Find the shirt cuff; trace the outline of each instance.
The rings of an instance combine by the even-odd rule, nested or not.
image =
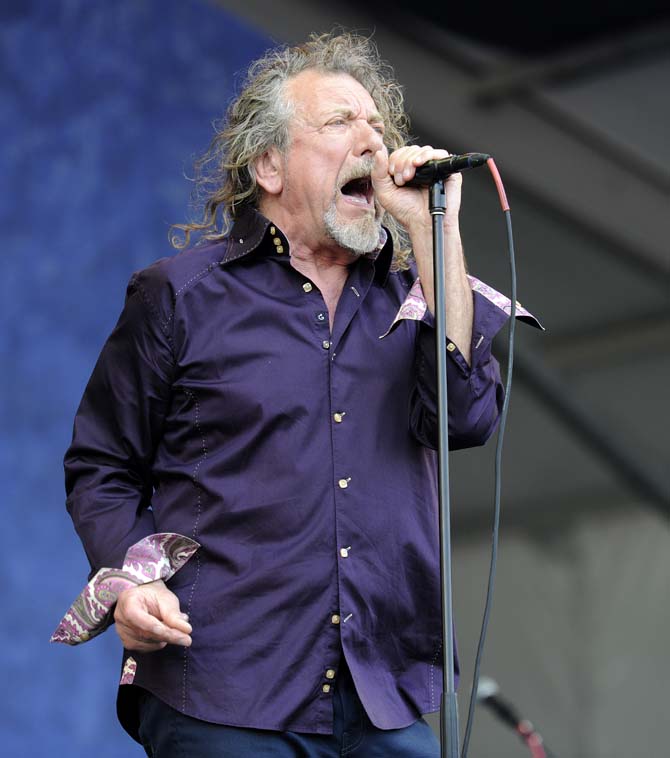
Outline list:
[[[201,545],[190,538],[174,533],[158,533],[146,537],[131,546],[127,551],[121,568],[101,568],[92,578],[65,614],[49,641],[74,645],[82,643],[102,633],[112,622],[112,609],[120,593],[125,589],[161,579],[167,582],[193,555]]]
[[[411,320],[421,321],[433,326],[434,320],[432,315],[428,310],[427,305],[419,278],[417,278],[401,306],[388,330],[379,338],[382,339],[393,331],[400,322],[406,319]],[[501,293],[474,277],[467,275],[472,291],[478,293],[484,297],[504,314],[501,324],[511,315],[511,300]],[[528,311],[517,301],[516,306],[516,318],[543,330],[544,328],[536,317]]]
[[[508,318],[511,314],[511,300],[504,295],[473,276],[467,275],[473,292],[479,293],[506,314]],[[536,317],[522,306],[517,299],[516,304],[516,318],[528,324],[544,331],[544,327]]]

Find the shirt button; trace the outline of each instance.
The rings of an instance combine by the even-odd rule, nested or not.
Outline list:
[[[333,418],[336,423],[342,423],[345,413],[343,412],[338,412],[334,413]]]
[[[453,352],[456,348],[455,344],[453,342],[449,342],[447,345],[447,349],[449,352]]]
[[[273,238],[273,242],[276,246],[280,246],[282,243],[281,239],[279,237],[275,237]]]
[[[340,622],[340,616],[337,614],[333,614],[331,617],[331,623],[335,625],[339,624]]]
[[[328,349],[330,348],[330,341],[326,340],[325,339],[322,343],[322,347],[327,350]]]
[[[282,254],[284,251],[284,250],[283,246],[280,245],[276,247],[276,251],[278,254]]]
[[[331,686],[328,684],[324,684],[322,687],[322,691],[327,694],[328,693],[330,692]]]
[[[313,287],[311,283],[309,282],[305,282],[302,286],[304,292],[308,293],[312,291]]]
[[[340,479],[338,482],[339,487],[342,489],[346,489],[348,486],[348,479]]]
[[[320,321],[325,321],[325,315],[323,312],[319,312],[317,315],[317,319]]]
[[[339,552],[340,552],[340,556],[343,558],[347,558],[349,553],[349,548],[341,548]]]
[[[325,673],[326,678],[331,680],[335,678],[335,670],[331,669],[327,669]]]
[[[270,234],[274,235],[276,234],[276,230],[275,226],[271,226],[270,229]]]

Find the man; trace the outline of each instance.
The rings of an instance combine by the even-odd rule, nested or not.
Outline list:
[[[437,439],[431,230],[426,191],[405,186],[419,165],[449,154],[431,147],[407,146],[401,92],[369,40],[345,34],[316,36],[300,47],[272,51],[252,66],[248,80],[204,161],[203,187],[211,186],[202,220],[180,228],[201,233],[202,243],[132,276],[121,320],[102,351],[77,415],[72,444],[65,457],[68,506],[94,572],[106,566],[129,583],[111,586],[116,628],[125,648],[118,709],[123,724],[151,756],[438,756],[440,747],[421,715],[439,708],[441,645],[435,445]],[[482,444],[496,427],[502,392],[490,341],[508,317],[467,278],[458,228],[461,176],[447,181],[447,212],[444,218],[450,401],[450,442],[454,448]],[[76,643],[101,630],[112,618],[99,618],[103,592],[94,588],[91,625],[71,613],[55,639]],[[415,260],[408,263],[407,237]]]

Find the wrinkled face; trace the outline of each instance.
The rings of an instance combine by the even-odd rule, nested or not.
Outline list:
[[[379,243],[381,208],[375,201],[370,175],[373,163],[373,155],[379,150],[386,150],[383,143],[384,124],[370,95],[360,83],[347,74],[336,74],[307,70],[293,78],[287,85],[287,95],[296,110],[290,128],[290,146],[285,159],[285,175],[282,201],[305,234],[314,238],[317,243],[334,243],[356,255],[374,250]]]

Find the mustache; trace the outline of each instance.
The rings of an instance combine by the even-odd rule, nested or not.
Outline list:
[[[344,174],[339,177],[338,186],[341,188],[349,182],[353,180],[364,178],[369,178],[374,167],[374,159],[371,155],[361,159],[359,163],[349,167]]]

